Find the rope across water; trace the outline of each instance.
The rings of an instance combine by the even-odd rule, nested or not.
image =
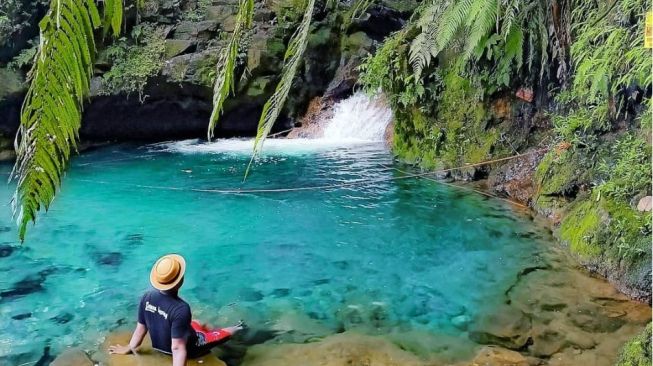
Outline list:
[[[352,181],[326,185],[321,185],[301,187],[277,188],[246,189],[238,188],[217,189],[209,188],[191,188],[167,186],[149,185],[125,183],[121,183],[84,179],[74,179],[78,181],[97,184],[110,185],[118,185],[137,188],[176,191],[222,194],[243,194],[266,193],[277,193],[302,191],[325,190],[354,186],[372,184],[383,182],[417,178],[423,178],[443,184],[448,185],[452,185],[433,178],[431,176],[452,171],[491,164],[520,158],[539,153],[546,152],[549,148],[544,148],[517,155],[475,163],[462,166],[420,173],[409,173],[400,169],[386,166],[386,168],[396,170],[404,174],[403,176],[393,177],[395,176],[373,179],[363,179]],[[488,196],[505,200],[513,204],[526,207],[519,203],[478,190],[472,189],[473,191]],[[452,186],[461,187],[456,185]]]

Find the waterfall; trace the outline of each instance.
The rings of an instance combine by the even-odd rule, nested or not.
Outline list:
[[[388,125],[392,120],[392,111],[380,97],[369,97],[365,94],[361,92],[357,92],[351,97],[341,101],[334,106],[333,115],[325,124],[323,138],[329,140],[342,140],[383,141],[386,129]]]

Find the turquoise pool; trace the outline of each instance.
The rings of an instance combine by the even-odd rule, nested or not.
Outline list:
[[[419,179],[401,179],[387,150],[380,144],[351,142],[345,145],[272,140],[244,185],[241,178],[249,159],[249,141],[224,141],[209,145],[191,141],[142,147],[112,146],[85,153],[75,159],[52,209],[30,228],[26,243],[20,248],[10,212],[11,186],[0,186],[0,200],[6,204],[0,214],[0,358],[17,364],[39,359],[48,345],[52,355],[69,345],[93,346],[106,333],[133,323],[139,295],[148,288],[149,266],[162,254],[175,251],[187,257],[187,279],[181,295],[193,305],[194,316],[210,322],[231,322],[243,317],[251,325],[252,342],[262,341],[285,332],[278,319],[290,313],[311,321],[311,329],[293,329],[294,340],[354,329],[375,333],[417,329],[466,339],[465,323],[503,303],[505,293],[522,269],[538,264],[552,241],[548,233],[502,202],[462,190]],[[237,188],[249,189],[301,187],[330,185],[366,179],[375,182],[330,189],[287,192],[232,194],[192,191]],[[2,166],[5,175],[12,167]]]

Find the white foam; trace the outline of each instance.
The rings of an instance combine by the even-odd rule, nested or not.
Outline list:
[[[264,142],[263,155],[293,154],[303,154],[331,150],[342,147],[354,147],[364,145],[377,145],[384,140],[385,131],[392,118],[392,111],[377,97],[371,98],[364,94],[359,92],[335,105],[333,117],[325,123],[324,137],[312,139],[295,139],[273,138],[268,139]],[[198,153],[202,154],[211,153],[252,154],[254,145],[254,139],[220,139],[213,142],[205,142],[195,139],[157,144],[152,147],[158,151],[166,151],[190,154]]]
[[[170,142],[152,145],[153,149],[157,151],[164,151],[188,154],[241,154],[252,155],[254,144],[254,139],[219,139],[209,143],[196,140],[189,140]],[[268,155],[291,154],[301,154],[332,150],[341,147],[353,147],[365,145],[378,145],[378,142],[373,142],[357,139],[338,140],[322,139],[269,139],[265,141],[262,155]]]
[[[331,140],[345,140],[349,138],[354,138],[369,141],[384,141],[385,132],[388,125],[392,120],[393,117],[391,109],[386,105],[380,97],[369,97],[362,92],[358,92],[349,98],[339,102],[334,107],[334,114],[330,121],[327,122],[324,131],[324,138]]]

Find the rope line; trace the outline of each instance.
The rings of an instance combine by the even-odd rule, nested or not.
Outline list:
[[[545,148],[516,155],[477,163],[469,164],[462,166],[421,173],[408,173],[397,168],[384,166],[389,169],[394,169],[405,174],[399,177],[389,177],[373,179],[361,179],[353,181],[327,185],[321,185],[301,187],[281,188],[247,189],[235,188],[223,189],[201,188],[188,188],[168,186],[147,185],[126,183],[120,183],[103,181],[86,179],[74,179],[78,181],[97,184],[110,185],[119,185],[138,188],[177,191],[182,191],[204,193],[231,194],[275,193],[300,191],[327,190],[352,186],[415,178],[423,178],[447,185],[448,183],[439,181],[428,176],[466,168],[486,165],[498,162],[511,160],[546,151],[549,149]],[[497,196],[493,196],[486,192],[475,190],[476,192],[496,198],[503,199]],[[506,200],[514,204],[524,206],[512,201]]]
[[[422,177],[417,177],[419,178],[431,181],[443,185],[461,189],[474,192],[488,197],[501,200],[520,207],[524,208],[528,208],[528,206],[518,202],[484,191],[473,188],[455,184],[436,179],[426,176]],[[405,174],[409,174],[409,172],[400,169],[395,167],[390,167],[393,169],[397,170],[397,171]]]

